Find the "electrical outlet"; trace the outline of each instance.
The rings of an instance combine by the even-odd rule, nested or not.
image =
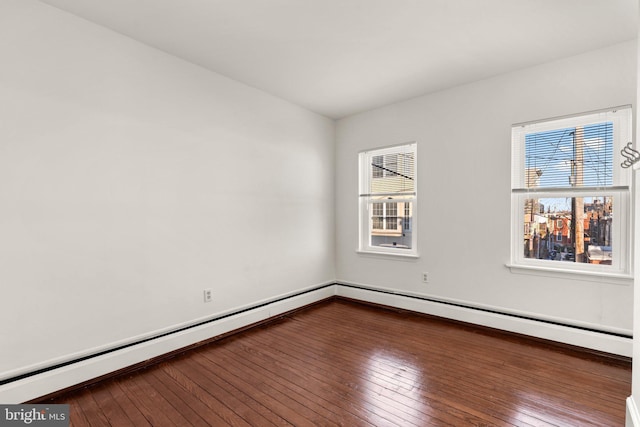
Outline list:
[[[424,283],[428,283],[429,281],[428,273],[427,272],[423,272],[422,275],[422,282]]]
[[[204,295],[204,302],[211,302],[212,300],[212,290],[210,289],[206,289],[203,291]]]

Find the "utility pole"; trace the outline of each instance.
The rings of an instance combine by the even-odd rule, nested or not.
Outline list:
[[[573,234],[572,238],[575,250],[575,262],[584,262],[584,199],[581,197],[572,197],[572,204],[571,227]],[[577,126],[573,134],[573,158],[571,168],[571,187],[582,187],[584,182],[584,130],[582,126]]]

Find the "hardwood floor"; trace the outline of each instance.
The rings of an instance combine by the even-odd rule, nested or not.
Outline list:
[[[60,396],[49,403],[70,403],[72,426],[269,426],[273,425],[312,426],[340,425],[359,426],[624,426],[625,400],[631,391],[631,362],[591,354],[537,340],[416,314],[387,310],[336,298],[264,325],[236,334],[139,371]]]

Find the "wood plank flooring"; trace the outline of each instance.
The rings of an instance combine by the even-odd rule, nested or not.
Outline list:
[[[624,426],[625,400],[631,391],[631,366],[629,362],[594,355],[541,341],[412,313],[393,311],[336,298],[261,326],[238,333],[134,373],[104,381],[96,385],[59,396],[49,402],[71,404],[71,425],[79,426],[366,426]]]

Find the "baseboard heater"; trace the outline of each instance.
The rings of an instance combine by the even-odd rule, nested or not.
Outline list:
[[[401,297],[416,300],[438,304],[493,314],[531,321],[568,328],[623,338],[633,339],[632,333],[622,333],[592,328],[556,321],[497,310],[456,302],[437,299],[437,298],[428,297],[412,294],[407,294],[395,291],[387,290],[359,285],[337,282],[336,285],[344,287],[362,290]]]
[[[337,285],[334,283],[329,283],[278,298],[230,312],[179,328],[128,343],[73,359],[39,369],[20,374],[6,379],[0,380],[0,386],[37,375],[98,357],[165,337],[192,329],[238,315],[296,297]]]
[[[95,358],[185,331],[264,307],[334,286],[355,289],[385,295],[392,295],[398,297],[470,310],[536,322],[584,331],[597,333],[631,340],[632,334],[619,333],[591,328],[506,312],[451,301],[441,300],[434,298],[382,289],[340,282],[335,282],[307,289],[303,291],[253,305],[217,316],[192,324],[159,334],[101,351],[38,369],[0,380],[0,386],[4,385]],[[287,313],[282,313],[273,317],[278,317]],[[400,308],[389,305],[390,308]]]

